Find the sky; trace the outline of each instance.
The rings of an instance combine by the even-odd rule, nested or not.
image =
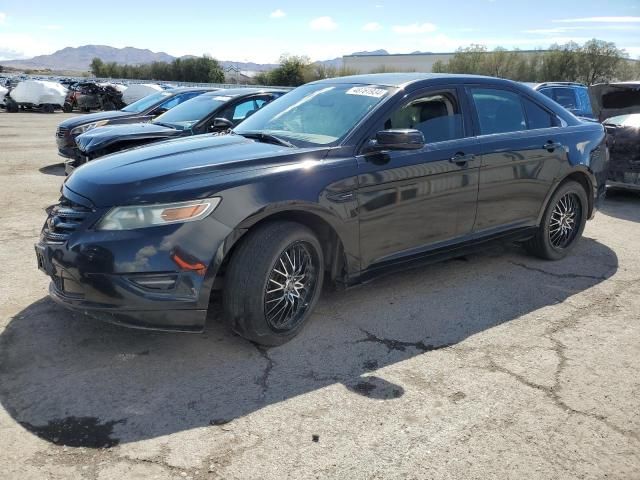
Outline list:
[[[52,53],[64,47],[97,44],[119,47],[128,46],[166,52],[174,56],[208,54],[220,60],[247,61],[276,63],[281,54],[306,55],[313,60],[325,60],[359,51],[385,49],[391,53],[408,53],[413,51],[450,52],[473,43],[482,44],[492,49],[498,46],[523,49],[544,48],[554,43],[585,42],[593,37],[614,42],[629,53],[632,58],[640,58],[640,0],[451,0],[447,1],[413,0],[325,0],[317,1],[283,0],[199,1],[93,0],[74,2],[62,1],[0,0],[0,60],[23,58]]]

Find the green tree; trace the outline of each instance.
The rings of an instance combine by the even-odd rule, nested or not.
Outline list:
[[[628,58],[627,53],[623,50],[616,47],[615,43],[596,39],[592,39],[584,44],[581,49],[581,56],[578,71],[580,79],[589,85],[596,83],[605,82],[615,79],[615,75],[620,63]]]
[[[93,59],[90,65],[90,69],[94,76],[99,77],[103,76],[104,72],[103,71],[104,65],[103,61],[99,58],[93,58]]]

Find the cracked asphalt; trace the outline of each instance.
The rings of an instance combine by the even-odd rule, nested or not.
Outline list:
[[[63,176],[55,148],[54,128],[67,114],[0,113],[0,415],[0,479],[303,479],[307,478],[366,479],[640,479],[640,195],[618,193],[607,199],[572,257],[553,263],[530,258],[515,245],[497,245],[482,253],[385,277],[350,290],[324,293],[310,326],[296,339],[282,347],[264,350],[233,335],[213,317],[203,335],[147,333],[99,323],[59,308],[46,298],[47,279],[37,270],[33,250],[44,216],[43,208],[56,201]]]

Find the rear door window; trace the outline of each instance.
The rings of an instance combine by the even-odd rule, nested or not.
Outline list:
[[[476,108],[478,122],[481,135],[505,133],[526,130],[527,126],[523,107],[520,95],[509,91],[489,88],[471,88],[471,95]]]

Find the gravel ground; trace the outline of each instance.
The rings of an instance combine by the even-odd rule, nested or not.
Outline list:
[[[56,124],[68,114],[0,114],[0,479],[328,478],[531,479],[640,479],[640,196],[621,193],[607,199],[572,257],[553,263],[529,258],[517,246],[496,246],[487,252],[386,277],[347,291],[324,294],[311,325],[298,338],[283,347],[264,350],[233,335],[213,319],[203,335],[146,333],[98,323],[61,309],[46,298],[47,280],[36,268],[33,246],[44,218],[43,208],[56,201],[63,175],[53,136]]]

